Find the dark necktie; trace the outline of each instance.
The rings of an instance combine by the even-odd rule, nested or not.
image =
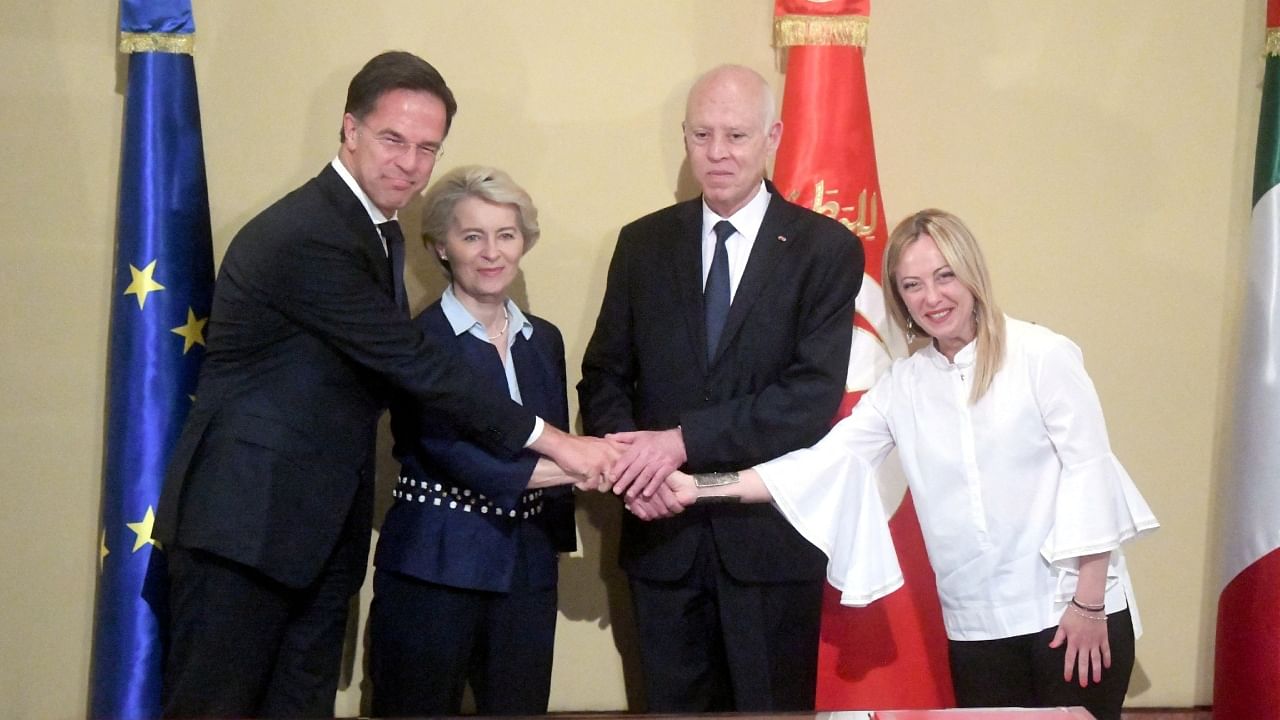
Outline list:
[[[378,227],[386,243],[388,257],[393,283],[396,304],[407,317],[409,313],[409,306],[404,279],[405,256],[404,239],[398,221],[392,220],[382,223]]]
[[[728,220],[720,220],[714,227],[716,238],[716,245],[704,291],[704,299],[707,337],[707,355],[708,365],[712,362],[726,321],[730,305],[730,275],[726,241],[736,230]]]

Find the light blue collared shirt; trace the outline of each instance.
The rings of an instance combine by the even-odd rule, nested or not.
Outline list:
[[[511,349],[514,345],[516,334],[521,333],[527,341],[533,333],[533,325],[512,300],[507,299],[506,308],[509,318],[508,328],[515,332],[508,332],[506,337],[507,349],[503,362],[510,399],[519,404],[523,404],[514,366],[514,358]],[[491,342],[487,331],[482,323],[475,319],[457,297],[451,283],[441,296],[441,308],[455,335],[467,333],[484,342]]]

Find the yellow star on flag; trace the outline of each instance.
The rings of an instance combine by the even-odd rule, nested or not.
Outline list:
[[[103,529],[101,533],[99,552],[100,557],[99,560],[99,569],[101,573],[103,562],[109,553],[105,540],[105,529]]]
[[[209,318],[197,318],[193,310],[189,307],[186,324],[170,329],[174,333],[184,338],[183,352],[184,356],[196,343],[204,347],[205,343],[203,331]]]
[[[152,506],[148,506],[145,516],[141,521],[132,523],[126,523],[129,529],[137,535],[132,551],[136,553],[139,549],[148,544],[156,545],[151,536],[154,523],[154,512]]]
[[[132,278],[131,282],[124,292],[125,296],[132,294],[137,297],[139,308],[143,309],[148,293],[165,289],[163,285],[154,280],[153,276],[157,262],[153,260],[141,270],[130,264],[130,270]]]

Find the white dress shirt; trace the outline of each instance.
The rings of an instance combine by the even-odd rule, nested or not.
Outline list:
[[[756,194],[745,206],[729,217],[723,218],[710,209],[704,199],[702,206],[702,281],[705,288],[717,242],[714,226],[721,220],[728,220],[734,227],[735,233],[726,239],[726,249],[729,261],[730,283],[730,303],[735,296],[757,235],[772,196],[762,181]]]
[[[972,342],[949,361],[931,345],[896,363],[821,442],[757,467],[778,506],[803,535],[829,555],[829,581],[843,591],[845,604],[863,604],[896,588],[902,582],[875,484],[876,467],[896,445],[914,500],[936,581],[948,638],[955,640],[987,640],[1033,633],[1056,625],[1075,591],[1079,556],[1111,551],[1104,598],[1108,614],[1130,607],[1136,636],[1142,631],[1120,544],[1158,526],[1157,520],[1110,448],[1099,400],[1083,365],[1081,351],[1069,339],[1038,326],[1008,318],[1006,360],[987,393],[974,405],[969,403],[975,347]]]
[[[378,231],[385,255],[387,252],[386,238],[382,236],[381,225],[386,222],[397,219],[398,213],[395,213],[389,218],[374,204],[338,157],[335,157],[331,162],[332,167],[361,203]]]

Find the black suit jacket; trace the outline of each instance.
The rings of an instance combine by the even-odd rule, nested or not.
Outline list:
[[[479,443],[506,456],[518,453],[533,427],[533,414],[509,401],[471,397],[472,371],[427,338],[396,308],[389,266],[377,231],[363,206],[331,166],[251,220],[233,239],[219,268],[196,400],[171,459],[154,534],[163,544],[203,550],[257,569],[288,586],[303,587],[315,580],[336,546],[349,516],[354,547],[344,554],[352,564],[365,562],[371,520],[375,426],[390,390],[412,394],[468,430]],[[363,571],[351,573],[358,584]]]
[[[392,428],[395,439],[394,455],[403,463],[396,499],[382,523],[375,558],[375,566],[441,585],[494,592],[510,592],[517,576],[524,588],[555,588],[557,579],[557,551],[572,551],[576,546],[573,491],[567,486],[529,492],[525,489],[539,456],[528,449],[515,458],[500,458],[466,439],[436,413],[405,396],[392,403]],[[534,331],[527,339],[519,331],[510,349],[523,406],[562,430],[569,428],[563,337],[555,326],[526,312]],[[416,325],[478,371],[480,383],[471,390],[477,395],[509,397],[505,369],[493,346],[466,332],[456,335],[438,301],[417,317]]]
[[[863,276],[863,252],[854,235],[838,222],[785,201],[770,183],[771,200],[734,298],[713,362],[708,367],[701,270],[702,201],[683,202],[640,219],[622,228],[612,261],[602,308],[584,358],[579,397],[586,433],[597,435],[623,430],[682,428],[688,459],[685,469],[692,472],[742,469],[811,444],[825,434],[842,398],[851,343],[854,301]],[[691,567],[702,526],[709,522],[722,563],[731,575],[745,582],[774,582],[822,579],[826,558],[789,526],[771,505],[722,505],[693,508],[671,519],[645,523],[626,515],[620,557],[629,574],[652,580],[674,581]]]

